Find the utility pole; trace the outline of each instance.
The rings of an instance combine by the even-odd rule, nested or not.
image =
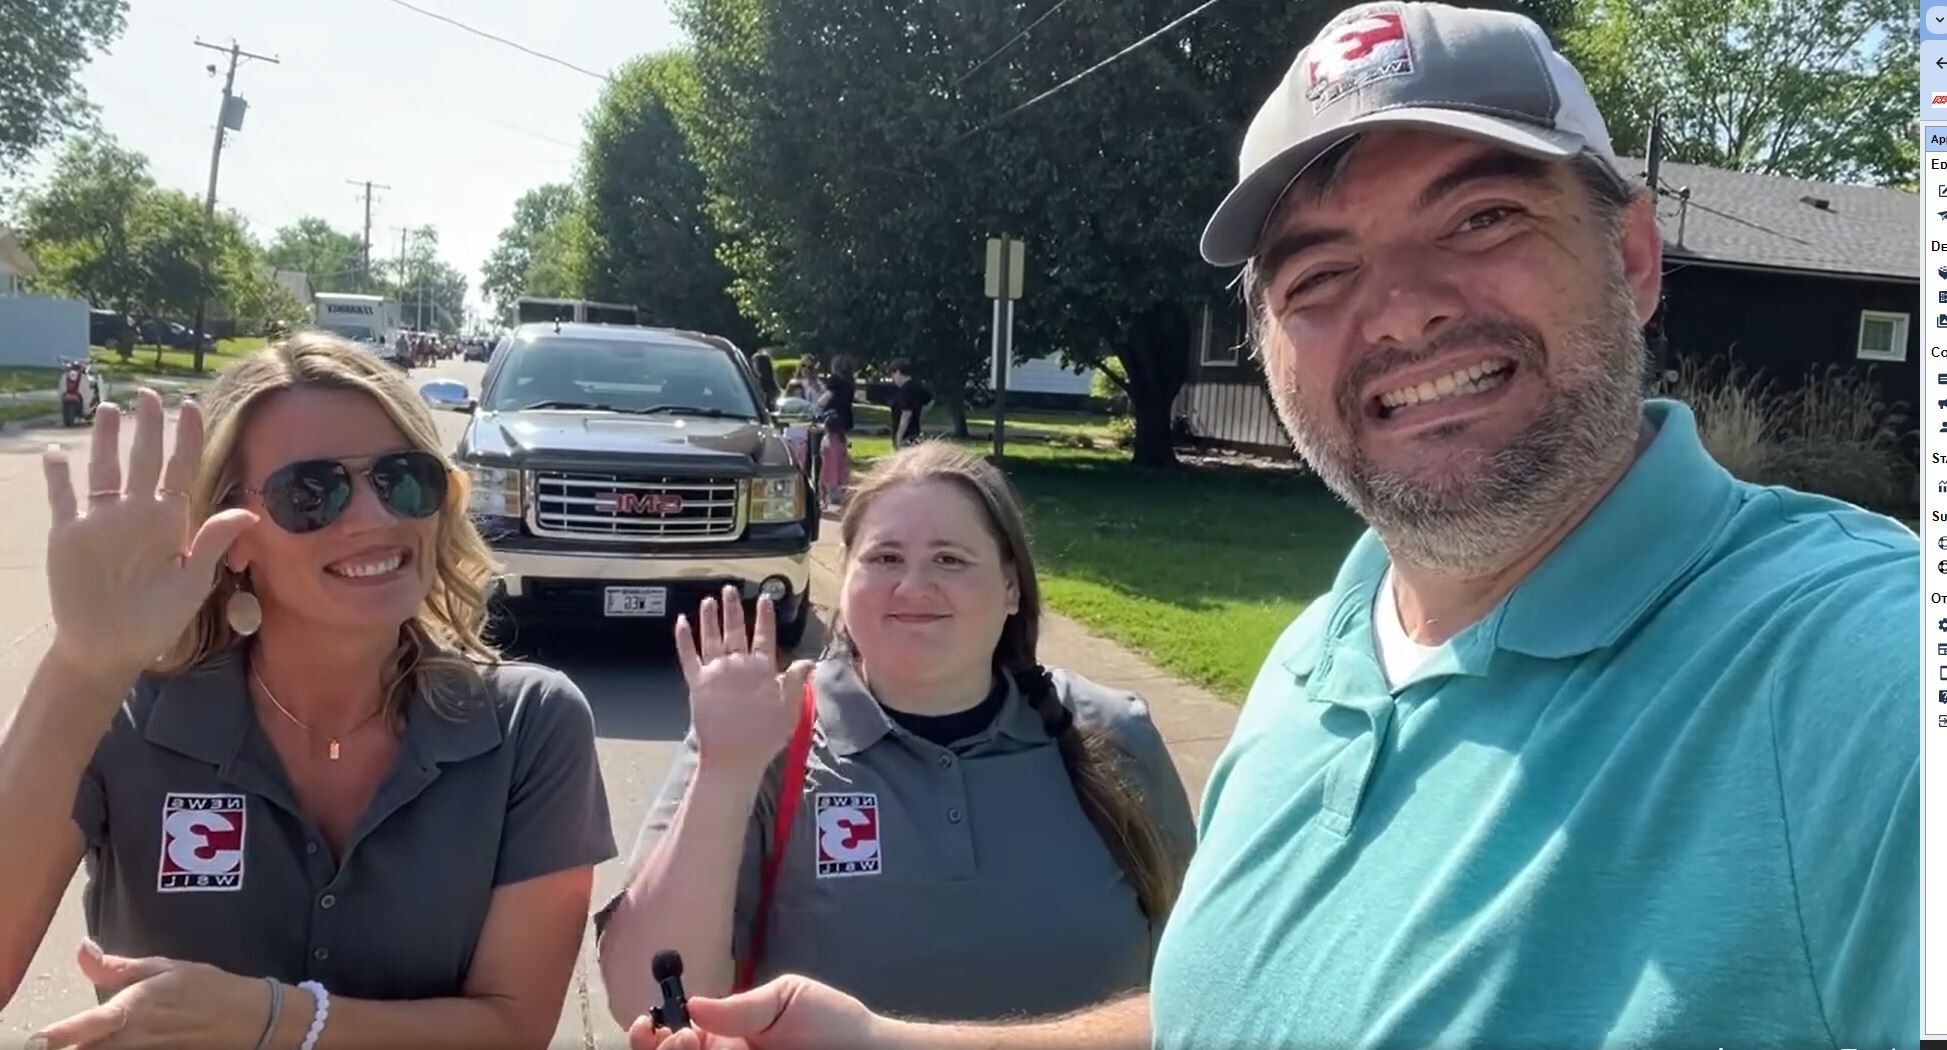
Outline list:
[[[205,221],[206,233],[212,228],[221,155],[227,130],[240,130],[246,104],[233,93],[236,71],[240,61],[247,58],[279,64],[278,58],[243,51],[235,41],[227,48],[207,43],[198,39],[195,46],[226,53],[230,56],[214,136],[205,204]],[[206,304],[204,292],[199,288],[195,301],[192,331],[194,371],[203,372]],[[203,250],[202,283],[206,286],[210,283],[213,264],[207,242]],[[213,64],[207,67],[212,75],[217,67]]]
[[[390,190],[390,186],[375,183],[370,180],[346,180],[349,184],[363,187],[364,217],[362,237],[362,254],[360,292],[370,293],[371,288],[371,251],[372,193],[373,189]]]
[[[412,232],[411,228],[399,227],[393,227],[399,235],[399,250],[397,267],[395,271],[395,282],[399,299],[399,307],[403,324],[403,309],[405,304],[404,300],[406,289],[406,272],[407,246],[408,238]]]

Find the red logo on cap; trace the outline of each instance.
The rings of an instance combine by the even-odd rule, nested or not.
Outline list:
[[[1395,11],[1353,11],[1343,21],[1327,26],[1309,48],[1306,66],[1307,92],[1315,111],[1353,90],[1380,79],[1413,72],[1411,50],[1400,15]]]

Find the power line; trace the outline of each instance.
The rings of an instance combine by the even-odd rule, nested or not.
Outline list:
[[[1802,245],[1811,245],[1809,241],[1762,224],[1706,205],[1680,189],[1671,189],[1668,180],[1659,178],[1655,191],[1658,195],[1678,200],[1680,207],[1689,207],[1760,232]]]
[[[1067,5],[1072,0],[1058,0],[1049,9],[1030,23],[992,53],[954,80],[951,86],[956,87],[979,71],[1026,36],[1036,27]]]
[[[1049,89],[1006,111],[948,142],[947,146],[955,146],[1065,90],[1076,83],[1136,51],[1214,6],[1222,0],[1205,0],[1200,4],[1116,53]]]
[[[608,75],[593,71],[552,55],[534,49],[510,39],[482,30],[453,18],[417,6],[407,0],[387,0],[394,4],[424,16],[450,25],[472,34],[520,51],[529,55],[605,82],[611,79]]]

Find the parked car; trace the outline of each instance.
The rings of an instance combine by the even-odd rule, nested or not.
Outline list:
[[[130,318],[107,309],[90,309],[89,314],[89,345],[110,348],[119,348],[125,335],[133,336],[134,323]]]
[[[812,618],[809,553],[820,523],[814,479],[799,468],[744,356],[727,343],[672,330],[604,324],[520,325],[493,352],[477,400],[441,381],[422,388],[430,404],[474,413],[457,451],[472,480],[470,513],[503,569],[493,610],[501,623],[670,619],[731,585],[751,607],[761,593],[774,599],[782,643],[796,645]]]
[[[151,318],[142,321],[138,327],[141,343],[179,349],[193,349],[195,345],[194,332],[187,326],[180,323]],[[215,340],[205,333],[202,340],[205,350],[213,349]]]

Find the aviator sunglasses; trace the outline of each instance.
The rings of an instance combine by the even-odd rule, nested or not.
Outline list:
[[[338,461],[325,459],[295,461],[270,473],[260,488],[239,490],[242,494],[261,497],[270,520],[289,533],[302,534],[324,529],[340,518],[353,500],[356,476],[364,475],[385,510],[402,519],[425,519],[442,510],[451,480],[441,459],[425,451],[407,451],[379,456],[361,470]]]

